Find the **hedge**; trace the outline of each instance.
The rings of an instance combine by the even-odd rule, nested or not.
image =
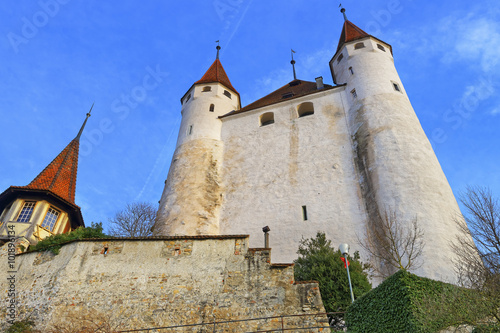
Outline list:
[[[487,317],[491,306],[485,298],[475,291],[426,278],[419,277],[405,271],[399,271],[387,279],[377,287],[360,298],[348,308],[345,318],[348,326],[348,332],[369,332],[373,333],[384,332],[437,332],[448,327],[463,324],[474,324],[479,320]]]

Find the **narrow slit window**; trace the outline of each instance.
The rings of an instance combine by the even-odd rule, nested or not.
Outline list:
[[[307,209],[308,208],[304,205],[303,207],[302,205],[302,212],[303,220],[306,221],[308,220]]]
[[[338,58],[337,59],[337,63],[341,63],[340,62],[343,58],[343,54],[340,54]]]
[[[108,247],[104,247],[103,254],[106,255],[107,255],[108,251]]]
[[[357,98],[357,93],[355,89],[354,88],[351,92],[351,94],[353,98]]]
[[[215,105],[214,104],[210,104],[209,110],[210,112],[214,112]]]
[[[354,73],[353,68],[351,67],[349,67],[349,71],[352,76]]]
[[[191,135],[192,134],[193,126],[194,125],[191,125],[189,126],[188,135]]]
[[[401,92],[401,90],[398,84],[394,82],[392,82],[394,90],[400,92]]]

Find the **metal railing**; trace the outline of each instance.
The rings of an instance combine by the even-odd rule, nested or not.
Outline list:
[[[166,332],[185,332],[189,329],[192,332],[216,333],[214,332],[238,332],[253,333],[276,332],[304,332],[307,330],[316,330],[313,332],[321,332],[325,329],[329,329],[329,331],[345,331],[345,325],[331,326],[329,318],[343,318],[345,312],[335,312],[331,313],[325,313],[303,314],[287,315],[264,317],[244,319],[217,321],[193,324],[189,324],[169,326],[124,330],[118,331],[118,333],[139,332],[163,333]],[[257,321],[263,321],[266,323],[250,325],[247,326],[260,327],[256,330],[248,331],[235,330],[234,324],[254,322]],[[311,320],[297,320],[290,322],[285,319],[297,319],[303,317],[315,317]],[[270,326],[279,326],[272,328]],[[233,326],[232,328],[227,326]]]

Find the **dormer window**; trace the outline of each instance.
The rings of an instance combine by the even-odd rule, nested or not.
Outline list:
[[[24,204],[22,209],[17,219],[17,222],[29,222],[33,212],[36,202],[32,201],[26,201]]]
[[[294,96],[294,93],[292,92],[288,92],[284,94],[282,94],[282,99],[285,99],[290,98]]]
[[[211,91],[211,87],[209,86],[205,86],[204,88],[203,86],[202,92],[207,92]]]
[[[223,94],[229,98],[231,99],[231,93],[228,91],[226,90],[225,89]]]
[[[46,215],[41,225],[41,227],[48,230],[52,232],[53,230],[60,213],[59,211],[52,207],[50,207],[46,214]]]

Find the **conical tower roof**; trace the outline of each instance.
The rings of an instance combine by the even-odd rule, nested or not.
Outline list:
[[[232,90],[237,93],[239,92],[235,89],[232,85],[219,59],[216,59],[207,71],[200,80],[196,81],[195,84],[209,83],[218,82],[224,85]]]
[[[366,37],[367,37],[371,36],[364,31],[348,20],[345,20],[342,31],[339,41],[337,51],[338,52],[341,48],[343,44],[349,42]]]
[[[87,115],[85,120],[76,137],[57,155],[55,159],[51,161],[47,167],[31,182],[26,186],[21,187],[28,189],[49,191],[70,203],[75,205],[75,193],[77,176],[79,147],[79,140],[93,107],[93,104],[92,107]]]
[[[77,175],[79,147],[79,139],[76,138],[71,141],[43,171],[30,183],[26,186],[24,188],[50,191],[67,201],[74,204]]]

